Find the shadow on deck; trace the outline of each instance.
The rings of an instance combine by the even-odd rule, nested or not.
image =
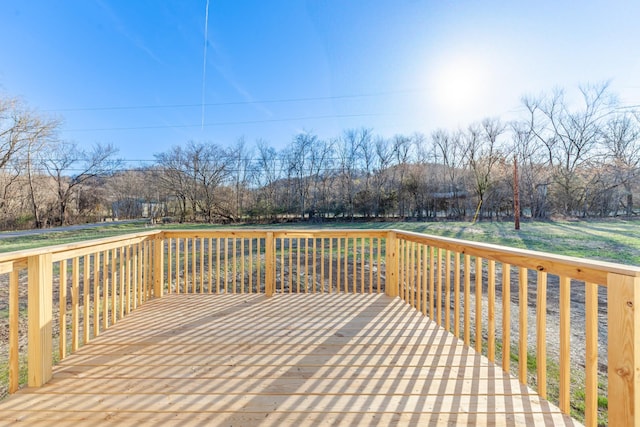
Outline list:
[[[383,425],[576,425],[574,421],[488,361],[401,300],[383,295],[276,295],[270,299],[262,295],[171,295],[145,304],[55,367],[53,380],[41,388],[25,388],[0,404],[0,424],[21,422],[25,425],[242,425]]]

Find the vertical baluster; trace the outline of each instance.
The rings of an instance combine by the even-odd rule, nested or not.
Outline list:
[[[547,365],[546,342],[546,327],[547,277],[547,273],[543,271],[538,271],[537,278],[537,295],[536,318],[537,346],[537,368],[538,390],[538,394],[542,397],[546,399],[547,395],[546,367]]]
[[[460,338],[460,272],[460,255],[457,251],[453,253],[454,261],[454,335],[458,338]]]
[[[89,256],[85,255],[83,258],[83,278],[82,282],[83,302],[83,308],[82,312],[83,322],[83,344],[85,344],[89,341],[90,319],[91,319],[90,314],[90,271]]]
[[[382,291],[381,286],[381,273],[382,259],[381,248],[382,244],[381,242],[381,238],[377,238],[376,240],[377,244],[377,264],[376,262],[377,272],[376,276],[377,284],[377,292],[379,295]]]
[[[122,319],[124,316],[125,302],[124,297],[125,299],[125,264],[126,262],[125,257],[125,253],[124,248],[120,248],[119,254],[119,265],[120,269],[119,278],[119,302],[118,300],[119,308],[119,319]]]
[[[102,262],[102,271],[103,293],[103,330],[107,329],[109,325],[108,311],[109,303],[109,278],[108,274],[109,270],[109,251],[103,251]],[[65,274],[66,272],[66,260],[65,262]]]
[[[318,262],[317,253],[317,239],[314,235],[314,237],[312,241],[312,267],[313,271],[311,280],[312,292],[312,293],[316,294],[317,280],[317,266]]]
[[[373,276],[374,254],[374,238],[370,236],[369,241],[369,283],[368,281],[369,289],[369,294],[373,294]]]
[[[560,288],[560,357],[559,406],[562,412],[566,414],[570,414],[570,372],[571,368],[570,363],[570,304],[571,282],[570,278],[566,276],[560,276],[559,284]]]
[[[341,292],[341,239],[337,237],[336,242],[336,292],[339,293]]]
[[[60,273],[59,274],[59,355],[61,361],[66,357],[66,336],[67,298],[67,259],[62,259],[59,264]],[[10,296],[10,308],[11,310],[13,301],[12,297],[16,298],[15,304],[18,303],[17,298],[18,294],[17,283],[16,284],[15,295]],[[16,340],[15,347],[16,353],[18,348],[17,337],[17,329],[16,330]],[[14,349],[10,344],[10,350]],[[13,271],[12,273],[11,279],[13,279]],[[14,326],[17,328],[17,322]],[[11,282],[11,286],[13,286],[13,282]]]
[[[138,305],[142,305],[144,299],[143,288],[144,263],[143,243],[138,243],[136,246],[137,264],[137,297]]]
[[[289,293],[293,293],[293,242],[294,238],[289,238],[287,239],[288,243],[288,247],[289,255],[288,263],[289,281]]]
[[[131,247],[132,255],[132,272],[131,274],[133,282],[132,287],[133,294],[132,298],[133,304],[134,309],[138,307],[139,303],[139,265],[139,256],[138,249],[140,245],[136,244]],[[169,289],[171,289],[171,274],[168,273]],[[169,258],[168,263],[170,266],[171,262],[171,258]]]
[[[216,238],[216,293],[220,295],[221,289],[221,253],[221,247],[222,239],[220,238]]]
[[[408,276],[407,297],[407,301],[410,306],[414,307],[415,301],[414,297],[415,291],[415,249],[416,245],[415,242],[409,242],[408,251]]]
[[[232,279],[231,284],[232,288],[232,292],[234,295],[237,291],[238,280],[237,279],[237,238],[233,237],[235,238],[232,238]]]
[[[197,284],[198,278],[196,260],[197,239],[195,237],[190,239],[191,241],[191,271],[190,275],[191,285],[191,292],[196,295],[197,291]]]
[[[131,297],[131,262],[130,247],[125,247],[127,248],[123,248],[124,252],[124,258],[123,256],[124,264],[124,276],[125,290],[124,294],[125,296],[124,302],[125,314],[129,314],[131,307],[130,301]]]
[[[502,358],[502,367],[505,372],[510,373],[511,334],[511,299],[510,295],[511,291],[511,264],[502,264],[503,271],[502,288],[502,310],[503,314],[502,321],[502,337],[503,341]]]
[[[10,274],[9,281],[9,380],[9,393],[13,393],[17,391],[19,387],[19,294],[19,271],[14,267]],[[66,311],[66,259],[60,262],[60,282],[61,286],[60,297],[60,302],[65,301],[60,306],[60,357],[61,361],[65,357],[66,345],[66,323],[64,314]],[[64,282],[62,273],[64,266]]]
[[[173,288],[172,284],[173,276],[172,265],[173,251],[172,244],[173,238],[166,238],[167,246],[167,287],[168,285],[167,292],[169,294],[173,292]],[[135,251],[135,245],[134,248],[134,261],[137,257]],[[134,265],[135,267],[135,260]],[[135,284],[134,287],[135,290]]]
[[[488,307],[488,358],[491,362],[495,362],[495,296],[496,292],[495,287],[495,260],[488,260]]]
[[[261,264],[262,266],[261,257],[261,240],[259,237],[256,241],[256,292],[260,294],[261,284]],[[273,248],[273,275],[274,283],[272,284],[274,292],[275,290],[275,248]]]
[[[99,292],[99,263],[100,253],[94,253],[93,256],[93,336],[96,337],[99,335],[99,318],[100,310],[99,303],[100,305]]]
[[[183,266],[184,288],[183,288],[185,294],[190,292],[189,282],[191,279],[189,272],[189,244],[192,239],[184,238],[183,251]]]
[[[365,238],[361,236],[360,240],[361,240],[360,263],[360,283],[361,281],[360,288],[360,293],[363,294],[365,293]]]
[[[329,261],[328,266],[329,271],[328,278],[328,292],[332,294],[333,285],[332,281],[333,277],[333,238],[329,238],[328,241],[328,255],[327,257]]]
[[[280,258],[281,270],[281,278],[280,282],[281,292],[284,293],[285,291],[285,286],[286,282],[285,273],[287,271],[286,267],[285,248],[285,240],[284,238],[280,238],[280,245],[281,251]]]
[[[428,313],[428,308],[427,303],[432,298],[428,291],[428,276],[429,272],[428,263],[428,246],[422,244],[422,285],[423,289],[422,298],[422,313],[425,317]]]
[[[248,239],[248,264],[249,268],[248,283],[248,287],[249,293],[253,293],[253,275],[254,271],[253,252],[253,238]]]
[[[435,320],[435,307],[436,303],[435,298],[435,280],[436,276],[435,269],[435,248],[431,245],[430,250],[429,267],[430,265],[429,274],[429,310],[429,317],[433,320]]]
[[[320,238],[320,248],[321,252],[320,259],[320,275],[319,279],[320,293],[324,293],[325,289],[325,260],[328,259],[324,257],[326,256],[325,249],[325,240],[324,238]]]
[[[416,283],[415,290],[416,294],[415,299],[415,309],[420,312],[421,310],[421,304],[423,292],[422,272],[423,268],[421,262],[422,244],[416,244],[416,249],[415,258],[416,266],[415,277]]]
[[[585,389],[586,393],[585,402],[585,423],[588,427],[597,425],[598,400],[598,284],[587,282],[585,288],[586,340],[586,374]]]
[[[466,346],[470,346],[470,308],[471,304],[470,299],[470,266],[471,264],[470,255],[464,253],[464,342]]]
[[[241,237],[240,244],[240,263],[241,267],[240,278],[240,293],[244,293],[245,289],[245,282],[246,268],[245,264],[246,260],[245,255],[245,239]]]
[[[344,283],[345,293],[348,293],[349,280],[348,279],[348,267],[349,255],[350,251],[349,238],[345,236],[344,253],[343,261],[344,263],[343,269],[344,275]]]
[[[482,299],[483,275],[483,259],[480,257],[476,257],[475,260],[475,349],[478,353],[482,352]]]
[[[436,252],[436,264],[435,266],[437,274],[436,289],[436,298],[437,310],[436,308],[437,316],[437,324],[442,326],[442,285],[442,249],[438,248]]]
[[[444,299],[445,321],[445,328],[449,333],[451,329],[450,320],[450,310],[451,276],[451,251],[446,249],[445,254],[445,295]]]
[[[72,352],[76,352],[79,347],[78,336],[79,319],[78,317],[79,303],[79,257],[74,257],[72,261],[72,329],[71,327],[72,335]]]
[[[310,273],[309,264],[309,240],[310,239],[306,238],[304,239],[305,245],[305,260],[304,281],[304,291],[305,293],[309,293],[308,289],[309,285],[309,279],[311,275]]]
[[[519,381],[526,386],[527,382],[528,335],[527,334],[528,327],[527,323],[528,313],[528,270],[521,266],[519,269],[519,350],[518,354],[519,362]]]
[[[112,325],[116,323],[117,309],[117,285],[116,266],[117,260],[116,255],[118,250],[114,248],[111,252],[111,281],[111,323]]]
[[[180,258],[182,253],[181,248],[181,240],[183,240],[179,238],[174,239],[175,243],[175,292],[179,294],[180,292]]]

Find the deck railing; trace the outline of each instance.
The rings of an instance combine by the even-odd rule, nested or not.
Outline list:
[[[19,351],[23,327],[21,311],[27,310],[27,385],[39,387],[51,378],[53,362],[67,356],[151,298],[161,297],[166,293],[306,293],[383,293],[398,297],[520,379],[522,383],[533,387],[540,396],[556,402],[564,413],[584,412],[586,425],[598,425],[598,408],[610,425],[640,425],[636,409],[640,407],[640,313],[635,310],[636,292],[640,292],[640,268],[392,230],[202,231],[155,231],[93,241],[0,255],[0,278],[9,288],[8,392],[18,390],[23,359]]]

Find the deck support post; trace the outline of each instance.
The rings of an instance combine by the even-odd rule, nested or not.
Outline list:
[[[154,298],[160,298],[163,296],[164,256],[164,239],[162,235],[154,239],[153,252],[153,286]]]
[[[619,425],[640,427],[640,415],[636,412],[640,410],[640,307],[636,308],[636,304],[640,304],[640,299],[635,297],[640,293],[640,277],[627,276],[613,273],[609,273],[607,283],[608,299],[608,419],[609,425],[615,426]],[[590,420],[595,426],[598,420]]]
[[[395,231],[390,231],[387,236],[386,240],[385,257],[386,257],[385,262],[386,266],[385,273],[385,294],[391,297],[398,297],[398,270],[397,247],[397,235]]]
[[[274,236],[273,232],[267,232],[265,243],[265,296],[270,297],[273,295],[275,286],[275,255]]]
[[[28,386],[33,387],[40,387],[52,378],[52,355],[53,351],[52,342],[52,253],[46,253],[28,257],[28,381]]]

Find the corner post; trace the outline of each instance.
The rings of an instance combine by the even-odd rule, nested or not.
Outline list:
[[[50,253],[28,257],[28,386],[33,387],[40,387],[52,378],[52,355],[53,351],[52,340],[52,257]]]
[[[153,257],[153,274],[154,298],[161,298],[163,295],[164,261],[164,239],[161,235],[160,237],[156,236],[154,240]]]
[[[636,307],[640,302],[636,297],[640,290],[640,277],[626,276],[609,272],[607,281],[608,303],[608,420],[610,425],[620,425],[640,427],[640,416],[637,412],[640,407],[640,307]]]
[[[386,268],[385,293],[391,297],[398,297],[398,270],[397,247],[397,234],[394,230],[387,233],[386,244],[385,260]]]
[[[273,232],[267,232],[265,246],[265,293],[267,297],[271,297],[273,295],[275,286],[275,255],[274,236]]]

